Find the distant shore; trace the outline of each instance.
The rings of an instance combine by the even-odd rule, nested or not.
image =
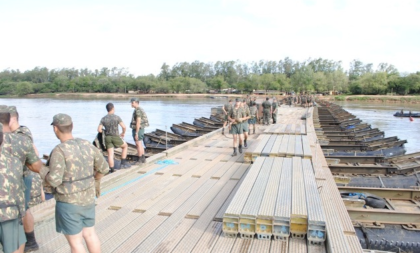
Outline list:
[[[243,98],[248,94],[145,94],[101,93],[49,93],[45,94],[31,94],[24,96],[28,98],[70,98],[93,99],[97,98],[102,99],[106,98],[115,99],[127,99],[131,97],[160,98],[176,98],[180,99],[197,98],[217,98],[228,97],[237,98],[235,97]],[[348,101],[361,102],[384,103],[409,103],[420,104],[420,96],[382,95],[329,95],[327,96],[319,96],[320,99],[330,101]],[[267,95],[249,95],[252,97],[263,98],[267,96]],[[277,99],[281,99],[284,97],[276,95]],[[268,95],[270,97],[273,95]]]

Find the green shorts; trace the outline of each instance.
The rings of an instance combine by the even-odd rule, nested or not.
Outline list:
[[[15,219],[6,221],[0,223],[0,245],[2,246],[3,250],[4,253],[11,253],[17,250],[18,249],[20,245],[25,244],[27,240],[24,231],[23,226],[21,223],[19,218]]]
[[[25,189],[24,193],[25,199],[25,210],[28,210],[29,208],[29,203],[31,199],[31,193],[32,185],[33,175],[29,175],[31,174],[28,175],[23,177],[24,181]]]
[[[245,121],[241,123],[242,125],[243,132],[248,132],[249,130],[249,126],[247,121]]]
[[[248,120],[248,124],[256,124],[256,117],[253,118],[249,119]]]
[[[236,124],[232,124],[231,127],[230,133],[235,135],[236,134],[243,134],[243,132],[242,123],[238,123]]]
[[[106,148],[108,149],[113,148],[117,148],[121,147],[124,143],[123,139],[119,136],[115,136],[109,135],[110,136],[106,136],[105,139]]]
[[[138,132],[137,134],[138,136],[138,141],[140,141],[144,139],[144,129],[145,128],[141,127]],[[134,141],[136,141],[135,138],[136,133],[135,129],[132,129],[132,134]]]
[[[74,235],[80,233],[84,227],[93,227],[95,224],[95,203],[87,206],[81,206],[57,201],[56,204],[55,216],[56,222],[56,232],[65,234],[66,235]]]

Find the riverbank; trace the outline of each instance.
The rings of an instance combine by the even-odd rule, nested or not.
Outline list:
[[[420,96],[403,96],[397,95],[393,96],[387,95],[340,95],[338,96],[326,96],[322,97],[323,100],[332,101],[345,101],[362,102],[383,103],[405,103],[420,104]]]
[[[158,98],[177,98],[181,99],[194,98],[210,98],[243,97],[247,95],[243,94],[145,94],[113,93],[49,93],[45,94],[31,94],[24,96],[27,98],[70,98],[93,99],[97,98],[100,99],[123,99],[133,97]]]

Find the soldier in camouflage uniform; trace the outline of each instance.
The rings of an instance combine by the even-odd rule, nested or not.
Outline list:
[[[132,127],[132,133],[134,140],[136,144],[138,155],[140,158],[140,160],[143,164],[146,161],[144,148],[143,146],[143,142],[145,127],[148,127],[149,125],[148,119],[146,114],[144,110],[139,106],[139,102],[138,98],[131,98],[131,105],[134,110],[130,126],[131,129]]]
[[[100,150],[95,147],[88,141],[73,137],[72,133],[73,125],[72,118],[68,115],[60,113],[54,116],[52,124],[54,132],[61,143],[56,146],[52,151],[47,164],[48,167],[43,167],[40,173],[46,184],[48,184],[54,188],[54,197],[56,201],[55,217],[56,223],[56,232],[64,234],[71,248],[71,252],[85,252],[83,242],[84,240],[90,252],[100,252],[100,242],[94,228],[95,220],[95,179],[99,180],[110,170]]]
[[[247,147],[247,141],[249,129],[248,121],[250,118],[250,110],[247,103],[248,101],[244,99],[242,104],[241,105],[242,113],[242,117],[243,119],[242,124],[244,139],[244,147]]]
[[[23,252],[26,239],[21,219],[23,214],[25,213],[24,198],[23,171],[21,162],[14,156],[10,156],[6,154],[0,153],[0,182],[1,186],[0,193],[0,247],[4,253]],[[0,123],[0,152],[3,148],[3,124]],[[0,114],[2,114],[7,108],[0,109]]]
[[[273,124],[276,124],[277,120],[278,105],[277,102],[276,98],[273,99],[272,108],[272,114]]]
[[[224,135],[224,130],[227,124],[228,125],[229,124],[228,115],[228,114],[232,107],[232,101],[233,100],[229,99],[228,103],[222,106],[222,109],[225,115],[225,119],[222,130],[222,135]]]
[[[36,241],[34,230],[34,219],[29,207],[37,204],[42,202],[45,198],[44,193],[42,187],[42,182],[41,178],[38,173],[32,172],[28,168],[24,168],[25,199],[25,203],[26,213],[23,219],[23,224],[26,237],[27,241],[25,245],[25,252],[37,251],[39,247]],[[20,126],[19,121],[19,114],[15,106],[9,106],[10,120],[9,124],[11,132],[24,136],[28,137],[31,142],[37,156],[39,156],[38,150],[33,143],[33,137],[31,132],[28,128],[24,126]]]
[[[108,114],[102,118],[99,124],[98,128],[98,132],[105,134],[105,139],[106,147],[108,154],[108,161],[111,173],[114,172],[114,148],[122,148],[121,163],[121,168],[128,168],[132,166],[126,161],[128,146],[124,140],[124,136],[126,131],[125,125],[119,116],[115,115],[115,109],[113,103],[107,103],[106,107]],[[119,132],[118,125],[120,125],[122,129],[122,133],[120,135]],[[103,128],[105,128],[105,132],[103,132]]]
[[[272,109],[270,101],[269,103],[269,99],[268,97],[265,99],[267,100],[262,103],[263,111],[263,124],[268,125],[270,124],[270,116],[272,113]]]
[[[232,156],[236,156],[237,154],[237,150],[236,145],[238,141],[239,143],[238,149],[241,154],[242,152],[242,147],[243,133],[242,124],[241,124],[243,120],[242,117],[242,111],[240,105],[241,101],[237,98],[235,103],[235,107],[234,107],[230,110],[228,114],[228,118],[231,124],[231,134],[233,134],[233,148],[234,152],[233,152]]]
[[[253,125],[253,134],[255,134],[256,124],[256,123],[258,120],[258,112],[255,101],[254,103],[253,101],[252,104],[250,108],[250,119],[248,119],[248,123],[249,125]],[[249,128],[248,134],[251,134]]]

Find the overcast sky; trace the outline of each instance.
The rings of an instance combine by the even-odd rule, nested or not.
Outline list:
[[[287,57],[299,61],[318,57],[342,62],[342,66],[347,69],[354,58],[366,63],[373,63],[375,69],[380,62],[392,64],[401,72],[420,72],[420,0],[296,0],[292,1],[272,0],[122,0],[115,1],[97,0],[0,0],[0,70],[13,69],[28,70],[37,66],[51,68],[88,68],[92,70],[103,67],[125,67],[134,75],[158,74],[163,63],[171,65],[184,61],[191,62],[196,60],[206,62],[238,60],[244,63],[262,60],[279,60]]]

